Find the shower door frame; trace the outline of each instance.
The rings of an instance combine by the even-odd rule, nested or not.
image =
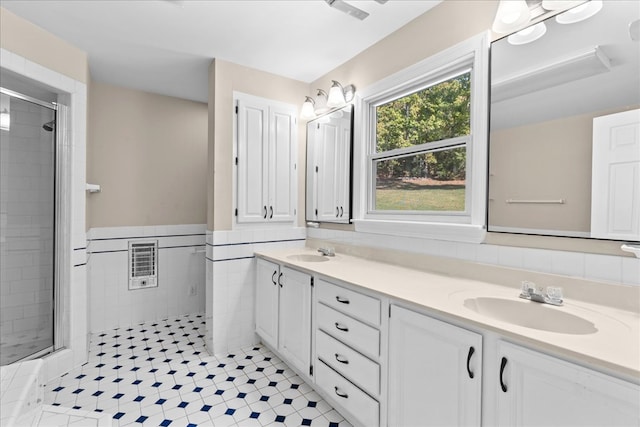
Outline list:
[[[64,276],[63,269],[65,265],[64,258],[65,239],[69,238],[61,218],[64,218],[64,205],[61,200],[61,195],[66,194],[63,190],[66,183],[64,179],[67,174],[63,174],[63,167],[66,163],[64,157],[69,154],[63,142],[66,138],[68,114],[65,106],[56,102],[47,102],[0,86],[0,93],[50,109],[54,111],[55,133],[53,146],[54,154],[54,187],[53,250],[53,334],[52,345],[15,361],[17,362],[35,359],[56,351],[63,347],[64,337],[62,295],[62,283]]]

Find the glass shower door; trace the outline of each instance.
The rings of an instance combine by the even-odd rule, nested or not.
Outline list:
[[[54,300],[55,148],[55,106],[1,88],[0,123],[0,356],[0,364],[5,365],[23,359],[37,356],[51,350],[54,344]]]

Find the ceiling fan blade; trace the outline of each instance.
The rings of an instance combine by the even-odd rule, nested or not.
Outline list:
[[[363,20],[370,15],[366,12],[341,0],[325,0],[329,6],[343,12],[360,20]]]

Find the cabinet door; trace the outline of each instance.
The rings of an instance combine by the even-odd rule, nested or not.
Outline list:
[[[295,167],[295,148],[297,143],[296,120],[295,114],[288,108],[271,107],[269,111],[270,118],[269,141],[269,207],[268,220],[273,221],[280,221],[285,222],[294,220],[295,183],[297,179]]]
[[[482,337],[478,334],[403,308],[392,306],[389,336],[389,353],[388,426],[479,426],[481,422],[481,389]]]
[[[339,220],[345,222],[349,222],[350,214],[350,180],[351,160],[350,156],[351,150],[351,137],[350,118],[343,118],[340,122],[340,134],[339,143],[336,152],[337,175],[336,184],[336,195],[337,205],[340,210]]]
[[[271,262],[258,258],[256,272],[256,333],[262,338],[263,342],[267,344],[273,348],[277,348],[278,342],[278,316],[279,304],[278,277],[280,273],[279,266]]]
[[[282,276],[280,280],[280,326],[279,349],[286,361],[301,372],[308,372],[310,365],[311,337],[311,276],[282,266]]]
[[[320,125],[320,156],[318,160],[319,165],[318,178],[318,207],[319,213],[317,218],[321,221],[334,221],[338,220],[339,214],[339,208],[337,204],[336,191],[337,170],[336,155],[340,137],[339,128],[335,123],[324,123]]]
[[[238,111],[237,117],[238,161],[238,179],[237,186],[238,222],[262,222],[266,220],[268,212],[268,187],[267,182],[269,135],[269,110],[268,105],[257,100],[247,101],[243,99],[237,99]]]
[[[498,422],[501,426],[640,426],[640,387],[568,362],[564,361],[505,342],[498,342],[498,368],[502,367],[496,383]]]

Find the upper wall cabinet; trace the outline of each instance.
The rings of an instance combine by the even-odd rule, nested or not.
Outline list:
[[[237,121],[237,213],[237,223],[294,222],[296,198],[296,168],[297,112],[296,107],[265,99],[243,94],[235,94]]]
[[[335,111],[308,122],[307,127],[307,174],[306,197],[306,218],[309,221],[349,223],[351,218],[351,176],[352,154],[352,129],[353,107],[348,106],[340,110]]]

